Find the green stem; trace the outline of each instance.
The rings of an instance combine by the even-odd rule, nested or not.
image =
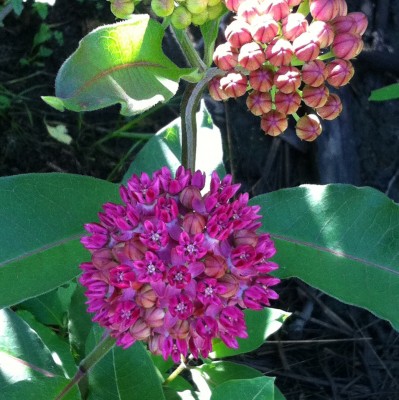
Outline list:
[[[300,5],[298,8],[297,13],[301,13],[302,14],[306,17],[310,12],[310,9],[309,0],[304,0]]]
[[[293,113],[292,115],[296,122],[298,122],[300,118],[297,113]]]
[[[328,52],[316,58],[319,60],[323,60],[322,61],[332,58],[334,58],[335,57],[334,53],[331,51]]]
[[[212,78],[219,75],[223,75],[225,73],[215,68],[210,68],[206,73],[203,79],[196,84],[188,84],[184,93],[181,105],[182,133],[182,165],[195,172],[195,162],[197,138],[196,112],[201,99],[202,93]]]
[[[72,388],[76,384],[84,377],[85,377],[88,371],[95,365],[111,350],[115,343],[115,339],[111,337],[107,334],[97,345],[86,358],[81,361],[79,365],[78,370],[75,375],[70,381],[64,388],[60,394],[54,399],[57,400],[63,399]]]

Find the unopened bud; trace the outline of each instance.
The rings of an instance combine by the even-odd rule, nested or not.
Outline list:
[[[307,106],[314,108],[323,107],[327,101],[329,94],[329,89],[325,85],[317,86],[319,87],[314,87],[306,85],[303,89],[302,94],[302,99]]]
[[[247,96],[246,104],[249,110],[255,115],[259,116],[268,112],[272,109],[272,99],[270,93],[254,91]]]
[[[299,119],[296,125],[296,133],[299,138],[306,141],[313,141],[320,135],[322,131],[322,127],[319,118],[313,114],[303,116]]]
[[[332,23],[333,28],[336,34],[345,33],[349,32],[354,34],[363,35],[366,29],[368,24],[367,18],[364,13],[359,12],[355,12],[349,14],[345,16],[338,17],[333,20]]]
[[[222,2],[220,2],[213,6],[208,6],[207,11],[209,20],[213,20],[217,18],[222,15],[225,11],[226,10]]]
[[[264,132],[269,135],[274,136],[278,136],[287,129],[288,125],[288,121],[286,115],[282,114],[282,113],[275,110],[271,110],[266,114],[262,116],[261,123],[261,127]]]
[[[177,29],[184,29],[188,27],[191,23],[191,14],[184,6],[180,6],[176,8],[175,8],[172,14],[171,15],[171,22],[173,26]]]
[[[199,14],[203,12],[207,9],[208,3],[208,1],[206,0],[186,0],[185,3],[185,5],[189,12],[193,14]]]
[[[151,7],[154,12],[157,16],[162,18],[168,16],[172,14],[174,10],[174,1],[172,0],[152,0],[151,3]]]
[[[280,21],[286,17],[287,17],[290,12],[290,10],[286,0],[271,0],[267,1],[261,2],[262,14],[270,14],[275,21]]]
[[[309,32],[305,32],[294,40],[293,45],[293,49],[296,57],[300,60],[305,62],[309,62],[317,58],[320,52],[320,47],[316,38]]]
[[[213,56],[213,60],[216,65],[219,69],[225,70],[227,71],[233,69],[238,63],[238,53],[236,49],[228,42],[221,44],[215,49]]]
[[[239,6],[247,0],[225,0],[225,4],[228,10],[233,11],[231,12],[237,13]]]
[[[302,79],[305,84],[316,87],[322,85],[325,81],[327,77],[328,73],[325,68],[324,62],[320,60],[314,60],[310,62],[303,65],[302,70]]]
[[[224,276],[228,268],[228,266],[225,258],[221,256],[216,255],[208,254],[205,259],[204,261],[205,267],[204,271],[205,275],[209,276],[209,277],[218,279]]]
[[[140,341],[148,339],[149,336],[151,332],[151,329],[147,324],[142,318],[139,318],[135,323],[129,330],[131,334],[136,340]]]
[[[204,23],[208,21],[209,17],[208,11],[206,8],[206,10],[199,14],[192,14],[191,19],[192,17],[192,24],[199,26],[204,24]]]
[[[327,76],[327,82],[331,85],[335,87],[340,87],[346,85],[350,81],[354,74],[354,69],[352,63],[347,60],[337,59],[332,61],[326,66]]]
[[[308,31],[315,39],[321,48],[325,48],[331,45],[334,39],[334,31],[330,24],[324,21],[313,21],[309,26]]]
[[[155,308],[146,309],[144,314],[144,318],[148,325],[153,328],[161,327],[164,323],[165,312],[164,310],[160,308],[154,307]]]
[[[297,90],[301,83],[301,73],[299,69],[295,67],[289,66],[281,66],[276,72],[274,76],[274,83],[278,90],[284,93],[291,93]]]
[[[251,26],[251,34],[254,40],[261,43],[266,44],[271,42],[277,35],[279,31],[279,26],[277,22],[270,16],[266,14],[259,18],[255,20],[255,21]]]
[[[189,213],[184,216],[183,223],[182,225],[184,230],[191,235],[194,235],[198,233],[202,233],[204,229],[206,224],[206,221],[205,217],[200,214],[196,213]]]
[[[251,42],[244,45],[240,49],[238,57],[238,61],[241,66],[249,71],[253,71],[259,68],[266,60],[266,56],[263,49],[261,45],[255,42]]]
[[[253,41],[252,36],[250,32],[250,25],[243,21],[236,20],[231,23],[227,27],[225,31],[225,36],[227,40],[231,45],[231,46],[235,48],[239,48],[245,44]]]
[[[278,39],[273,41],[267,46],[266,53],[266,57],[269,62],[273,65],[279,67],[283,65],[289,65],[291,61],[293,54],[294,54],[292,45],[288,40],[284,39]]]
[[[234,232],[234,246],[236,247],[244,245],[249,245],[254,247],[257,245],[258,241],[258,236],[254,231],[243,229],[241,229]]]
[[[346,16],[348,12],[348,7],[346,1],[347,0],[339,0],[338,14],[338,18],[340,16]]]
[[[226,289],[226,291],[220,294],[221,297],[229,299],[234,297],[237,293],[240,287],[238,279],[234,277],[231,273],[226,273],[219,281]]]
[[[336,57],[339,58],[348,60],[353,58],[357,56],[362,50],[364,45],[361,39],[360,35],[352,33],[347,32],[345,33],[341,33],[336,35],[333,42],[332,46],[332,50]]]
[[[287,3],[290,8],[297,6],[303,1],[301,0],[286,0]]]
[[[250,86],[255,90],[261,92],[268,92],[272,88],[273,84],[274,77],[274,73],[269,67],[264,67],[250,72],[249,77]]]
[[[117,18],[124,19],[128,18],[133,12],[135,7],[134,6],[134,1],[132,0],[113,0],[115,1],[111,1],[111,11]]]
[[[338,117],[342,111],[342,103],[338,95],[334,94],[330,94],[325,105],[321,107],[316,110],[317,114],[322,118],[326,120],[332,120]]]
[[[221,89],[220,85],[220,81],[221,77],[214,77],[209,83],[208,87],[209,93],[212,98],[217,101],[220,101],[228,99],[230,97]]]
[[[340,0],[310,0],[310,11],[313,18],[324,21],[329,21],[337,17],[340,10]]]
[[[150,285],[146,284],[137,291],[136,294],[135,300],[138,305],[144,308],[153,308],[156,303],[157,299],[157,295]]]
[[[237,18],[249,24],[251,24],[257,18],[261,15],[260,6],[257,0],[248,0],[244,2],[238,7],[237,14]]]
[[[291,41],[295,40],[298,37],[307,30],[308,26],[308,22],[303,14],[297,13],[290,13],[287,17],[283,19],[282,24],[282,31],[285,38]]]
[[[247,87],[247,80],[246,76],[240,73],[232,72],[220,79],[220,84],[223,91],[230,97],[234,97],[234,98],[242,96],[246,93]]]
[[[200,192],[199,188],[190,185],[190,186],[185,187],[181,193],[179,195],[179,199],[180,201],[186,208],[191,210],[195,208],[196,203],[198,204],[203,201],[202,198],[201,192]]]
[[[285,115],[293,114],[297,112],[299,108],[301,103],[301,99],[300,95],[296,92],[288,93],[288,94],[281,92],[277,92],[275,96],[275,100],[274,102],[276,110],[277,111]]]

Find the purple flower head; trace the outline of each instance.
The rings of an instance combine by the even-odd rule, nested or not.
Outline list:
[[[207,357],[212,350],[212,339],[219,338],[229,347],[238,348],[237,338],[247,338],[243,308],[259,310],[279,297],[272,288],[280,281],[267,274],[279,267],[270,260],[276,251],[270,235],[256,232],[260,225],[259,206],[248,206],[248,194],[236,195],[240,185],[233,184],[230,174],[221,180],[215,171],[211,176],[210,192],[204,193],[205,174],[199,170],[194,173],[182,167],[178,168],[175,177],[165,166],[150,176],[144,173],[140,177],[135,175],[119,190],[123,204],[106,203],[99,215],[100,222],[85,224],[89,235],[80,240],[92,255],[91,262],[81,263],[82,274],[79,280],[86,289],[88,311],[94,314],[93,320],[107,329],[118,345],[127,348],[137,341],[147,342],[150,351],[178,362],[190,352],[195,357]]]

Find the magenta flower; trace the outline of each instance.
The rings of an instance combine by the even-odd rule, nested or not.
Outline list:
[[[247,338],[243,309],[248,308],[258,310],[270,305],[270,300],[279,297],[271,288],[280,282],[267,274],[279,267],[269,259],[275,254],[274,245],[268,234],[257,234],[260,224],[259,206],[248,206],[248,193],[235,196],[239,188],[229,174],[221,180],[215,171],[212,175],[209,193],[201,194],[205,184],[205,175],[199,171],[193,173],[181,166],[175,176],[165,167],[150,176],[144,173],[140,177],[134,176],[120,190],[123,205],[106,203],[99,215],[100,223],[85,224],[85,228],[91,234],[80,241],[92,254],[91,262],[81,263],[82,275],[79,282],[86,287],[88,311],[94,314],[93,320],[107,329],[118,345],[127,348],[137,340],[146,342],[150,351],[177,362],[189,352],[195,357],[207,357],[212,350],[212,339],[219,338],[229,347],[238,348],[237,338]]]

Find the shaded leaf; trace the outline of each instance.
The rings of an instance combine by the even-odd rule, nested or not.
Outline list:
[[[370,97],[369,96],[369,101],[385,101],[399,99],[399,83],[395,83],[372,91]]]
[[[52,137],[56,140],[62,143],[69,145],[72,141],[72,137],[67,133],[68,131],[65,125],[61,124],[54,126],[54,127],[47,124],[46,123],[46,127],[49,134]]]

